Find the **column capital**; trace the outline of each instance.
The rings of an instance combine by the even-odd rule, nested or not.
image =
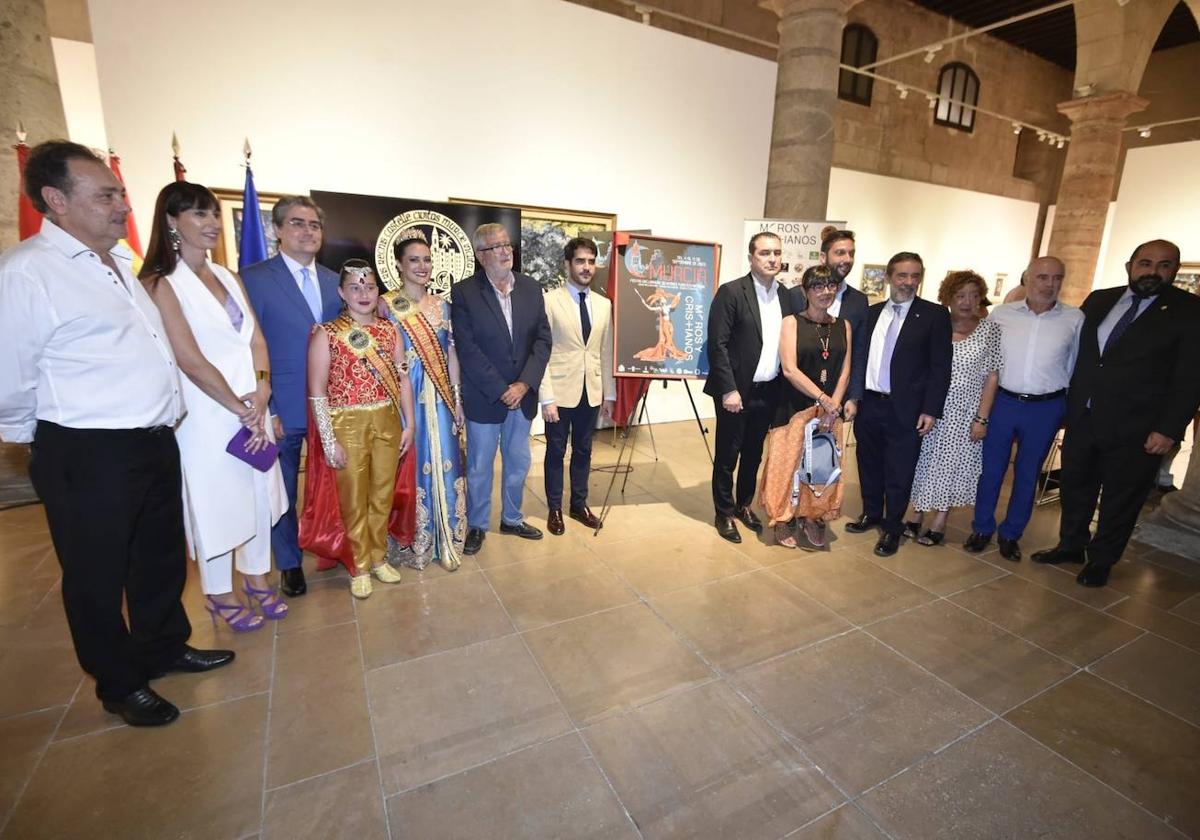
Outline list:
[[[1130,115],[1142,111],[1149,105],[1149,101],[1127,91],[1114,91],[1058,103],[1056,107],[1058,111],[1069,118],[1074,126],[1084,123],[1106,122],[1123,124]]]
[[[757,6],[775,12],[781,20],[816,9],[827,9],[843,16],[852,7],[861,0],[758,0]]]

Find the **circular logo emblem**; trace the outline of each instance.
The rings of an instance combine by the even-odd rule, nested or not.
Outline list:
[[[415,308],[411,300],[400,291],[393,291],[385,294],[384,297],[392,311],[398,319],[403,319],[414,312]]]
[[[395,265],[394,245],[399,233],[408,228],[415,227],[425,233],[432,255],[433,272],[428,285],[428,290],[447,298],[452,284],[474,273],[475,257],[470,238],[461,226],[447,216],[432,210],[411,210],[396,216],[383,227],[378,236],[375,248],[375,263],[381,277],[389,289],[401,289],[402,281]]]
[[[360,352],[365,350],[370,347],[371,342],[369,337],[363,330],[353,329],[347,336],[347,342],[353,349]]]

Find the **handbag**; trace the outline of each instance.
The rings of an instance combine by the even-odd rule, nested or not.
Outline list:
[[[268,441],[262,448],[255,452],[248,451],[247,447],[253,435],[252,431],[248,428],[243,426],[233,436],[226,447],[226,451],[258,470],[265,473],[274,465],[278,457],[279,451],[278,447],[274,442]]]

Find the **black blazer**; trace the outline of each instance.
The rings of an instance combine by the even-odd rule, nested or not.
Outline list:
[[[848,284],[843,294],[838,317],[848,322],[851,328],[851,373],[845,397],[846,400],[859,400],[862,396],[861,384],[865,378],[866,360],[869,344],[869,334],[865,328],[869,305],[866,295]],[[807,299],[801,286],[794,286],[789,291],[789,310],[791,314],[798,314],[807,308]]]
[[[511,383],[524,382],[530,388],[520,404],[526,418],[532,419],[536,410],[538,389],[550,356],[551,334],[540,285],[528,276],[514,272],[514,285],[511,293],[513,326],[511,337],[493,288],[483,270],[452,285],[451,294],[451,319],[456,351],[460,366],[465,414],[470,421],[484,423],[502,423],[509,411],[499,398]]]
[[[1086,317],[1081,331],[1079,351],[1068,394],[1068,426],[1083,415],[1090,399],[1094,433],[1100,446],[1141,445],[1153,430],[1179,442],[1200,403],[1200,298],[1172,286],[1163,290],[1156,299],[1101,356],[1097,329],[1128,287],[1102,289],[1092,292],[1080,307]]]
[[[902,425],[914,427],[920,414],[941,418],[950,382],[952,361],[952,329],[948,309],[920,298],[915,298],[897,337],[891,363],[891,406]],[[856,388],[860,394],[865,388],[865,378],[872,334],[885,305],[891,304],[889,299],[869,307],[863,330],[865,334],[862,365],[858,368]]]
[[[736,390],[745,398],[752,386],[753,378],[763,347],[761,315],[753,277],[749,274],[718,287],[710,308],[707,333],[707,353],[709,364],[709,373],[703,391],[719,401],[723,395]],[[787,289],[781,285],[778,290],[778,301],[783,317],[790,313]]]

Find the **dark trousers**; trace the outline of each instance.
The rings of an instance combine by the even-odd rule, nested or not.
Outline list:
[[[922,440],[915,430],[916,422],[903,422],[897,417],[891,399],[866,391],[854,423],[857,446],[857,460],[864,515],[881,521],[884,534],[899,535],[903,530],[903,519],[908,506]]]
[[[302,554],[298,541],[298,514],[296,509],[297,489],[302,445],[306,437],[306,430],[286,431],[284,437],[279,443],[279,462],[288,499],[288,509],[272,527],[271,540],[276,568],[281,571],[300,567]]]
[[[39,420],[32,449],[30,476],[44,504],[53,542],[62,571],[62,597],[80,667],[96,679],[96,695],[102,699],[119,700],[146,684],[149,677],[181,654],[192,630],[180,600],[186,579],[186,557],[179,453],[172,430],[119,430],[70,429]],[[128,627],[122,614],[123,595],[128,607]]]
[[[592,443],[597,407],[588,405],[585,388],[578,405],[573,408],[558,407],[559,422],[545,424],[546,448],[544,463],[545,487],[547,503],[550,510],[562,510],[563,482],[563,463],[569,435],[571,446],[570,473],[570,509],[583,508],[587,503]]]
[[[715,513],[719,516],[733,517],[737,510],[752,504],[756,490],[757,476],[766,435],[775,411],[779,391],[778,378],[766,383],[755,383],[748,393],[742,393],[743,411],[732,413],[724,409],[720,397],[714,397],[716,420],[714,463],[712,477],[712,489]],[[734,471],[736,467],[737,473],[735,494]]]
[[[1131,535],[1139,514],[1152,488],[1162,456],[1146,454],[1141,443],[1116,446],[1100,446],[1093,431],[1095,421],[1089,411],[1069,425],[1063,442],[1060,493],[1061,504],[1060,545],[1068,549],[1086,549],[1088,560],[1099,565],[1111,566],[1119,560]],[[1094,536],[1089,528],[1099,501],[1099,518]]]
[[[1002,393],[997,393],[991,414],[987,433],[982,446],[982,470],[978,485],[972,531],[990,536],[997,528],[995,513],[1004,477],[1007,472],[1014,439],[1018,448],[1013,470],[1013,483],[1005,518],[998,528],[1000,537],[1011,540],[1019,540],[1030,520],[1034,503],[1038,476],[1066,411],[1066,396],[1026,403]]]

